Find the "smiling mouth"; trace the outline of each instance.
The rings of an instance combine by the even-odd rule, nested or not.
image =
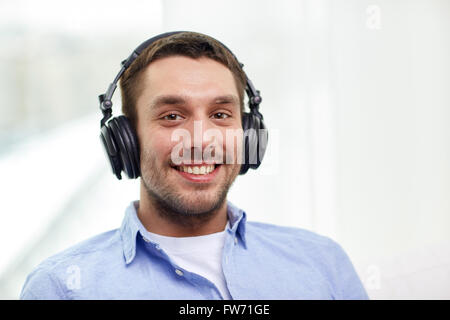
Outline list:
[[[201,165],[187,165],[173,166],[173,168],[181,172],[202,176],[203,175],[207,175],[211,173],[221,165],[219,164],[203,164]]]

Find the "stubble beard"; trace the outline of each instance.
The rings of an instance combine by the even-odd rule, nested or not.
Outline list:
[[[177,225],[192,227],[205,223],[211,219],[224,204],[229,190],[237,175],[238,171],[234,170],[222,181],[218,181],[219,185],[212,195],[210,191],[203,191],[201,186],[193,192],[185,193],[178,191],[178,188],[174,188],[173,183],[170,182],[169,175],[173,175],[172,168],[168,165],[168,161],[160,167],[156,164],[156,157],[152,156],[151,152],[144,151],[141,160],[141,177],[146,193],[159,216]],[[222,170],[226,168],[219,168]]]

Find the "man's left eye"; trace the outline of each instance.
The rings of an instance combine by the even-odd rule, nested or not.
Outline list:
[[[229,117],[229,115],[225,113],[219,112],[217,113],[216,113],[212,116],[216,119],[225,119]]]

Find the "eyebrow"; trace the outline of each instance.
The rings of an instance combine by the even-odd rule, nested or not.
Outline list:
[[[168,105],[180,105],[185,104],[189,100],[188,97],[181,95],[175,95],[172,94],[168,95],[161,95],[156,97],[149,105],[150,109],[157,109],[163,106]],[[211,100],[216,104],[225,104],[230,103],[234,104],[239,105],[239,99],[234,95],[230,94],[228,95],[223,95],[215,97]]]
[[[217,104],[233,103],[234,104],[239,105],[239,99],[234,95],[228,94],[230,95],[224,95],[216,97],[215,96],[214,102]]]

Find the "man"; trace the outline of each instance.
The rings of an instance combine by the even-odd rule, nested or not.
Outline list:
[[[102,111],[105,116],[102,122],[102,138],[115,173],[119,179],[121,170],[133,178],[140,176],[140,200],[132,202],[119,229],[98,235],[44,261],[28,276],[21,293],[22,299],[366,299],[367,295],[349,259],[340,246],[330,239],[302,229],[283,227],[246,221],[246,213],[227,201],[228,189],[239,174],[248,171],[250,158],[244,155],[244,163],[238,159],[245,145],[226,138],[228,133],[252,127],[263,130],[262,117],[257,108],[261,99],[232,53],[219,42],[207,36],[189,32],[177,32],[158,36],[140,47],[123,63],[123,69],[119,73],[124,117],[111,120],[111,97],[115,87],[113,83],[107,93],[100,97]],[[243,112],[244,91],[249,94],[252,121]],[[262,161],[261,141],[249,139],[258,146],[256,162]]]

